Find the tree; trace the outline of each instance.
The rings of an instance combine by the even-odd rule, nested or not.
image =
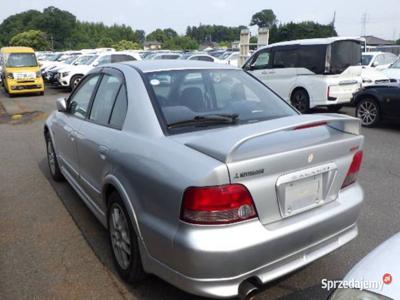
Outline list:
[[[277,23],[277,19],[275,14],[274,14],[273,10],[269,9],[265,9],[253,15],[251,21],[250,26],[252,26],[256,25],[260,28],[270,28]]]
[[[163,49],[178,50],[194,50],[199,48],[199,44],[194,40],[187,36],[177,36],[177,37],[169,39],[166,40],[162,45]]]
[[[18,34],[11,38],[10,44],[13,46],[24,46],[33,48],[35,50],[39,51],[48,50],[50,47],[49,42],[47,41],[45,33],[41,32],[42,31],[28,30],[30,31],[23,32]]]
[[[127,50],[137,50],[141,49],[141,48],[140,44],[131,41],[123,40],[122,40],[117,43],[113,45],[112,44],[112,49],[113,48],[118,51]]]
[[[146,39],[149,41],[157,41],[161,43],[165,43],[167,40],[172,39],[178,37],[178,36],[177,32],[172,29],[168,28],[168,29],[161,30],[163,29],[157,29],[149,34]]]
[[[297,23],[289,22],[291,23],[284,24],[278,25],[280,26],[275,25],[270,28],[270,42],[273,43],[284,41],[294,40],[299,39],[322,38],[334,36],[337,36],[337,33],[331,24],[325,25],[320,24],[310,21],[304,21],[306,22]]]
[[[207,41],[210,42],[210,41],[219,43],[222,42],[232,42],[240,39],[240,33],[242,29],[248,28],[244,26],[233,27],[229,27],[218,25],[200,25],[199,27],[193,26],[194,27],[188,26],[186,31],[186,35],[197,41],[198,43],[202,43]]]

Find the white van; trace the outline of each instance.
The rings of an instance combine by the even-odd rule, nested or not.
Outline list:
[[[361,46],[362,40],[357,38],[336,38],[331,38],[300,40],[272,44],[258,50],[248,59],[243,68],[260,80],[303,113],[308,112],[310,108],[318,106],[327,106],[330,111],[337,111],[346,103],[350,102],[353,96],[361,87]]]

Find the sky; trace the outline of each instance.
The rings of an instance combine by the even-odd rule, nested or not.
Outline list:
[[[0,0],[1,7],[0,14],[0,23],[9,16],[30,9],[41,10],[46,7],[53,6],[69,11],[75,15],[79,20],[101,22],[110,25],[115,23],[129,25],[136,29],[143,29],[148,33],[157,28],[171,28],[184,35],[187,25],[212,24],[229,26],[248,25],[253,14],[263,9],[273,9],[279,21],[284,23],[292,21],[297,22],[308,20],[326,24],[332,21],[335,10],[336,12],[336,30],[340,36],[360,36],[363,32],[363,20],[366,16],[366,34],[388,39],[400,39],[400,6],[397,0],[387,0],[383,3],[378,1],[366,0],[304,0],[300,1],[288,0],[186,0],[69,0]],[[256,32],[255,27],[251,31]]]

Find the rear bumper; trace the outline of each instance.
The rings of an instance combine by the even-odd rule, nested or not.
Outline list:
[[[293,271],[329,253],[347,243],[357,236],[358,231],[356,223],[360,212],[363,195],[361,187],[356,184],[341,192],[337,200],[324,206],[276,223],[264,226],[258,221],[251,221],[232,226],[212,227],[192,226],[188,224],[182,224],[175,236],[173,252],[176,259],[167,265],[160,262],[163,258],[150,258],[144,259],[146,269],[184,290],[194,294],[209,297],[224,298],[237,296],[239,286],[245,279],[254,278],[263,284],[273,280]]]

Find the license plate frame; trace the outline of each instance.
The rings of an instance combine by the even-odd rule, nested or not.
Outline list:
[[[337,167],[333,162],[325,165],[302,170],[280,176],[276,185],[279,207],[283,218],[290,217],[315,208],[323,205],[327,202],[327,198],[337,171]]]

